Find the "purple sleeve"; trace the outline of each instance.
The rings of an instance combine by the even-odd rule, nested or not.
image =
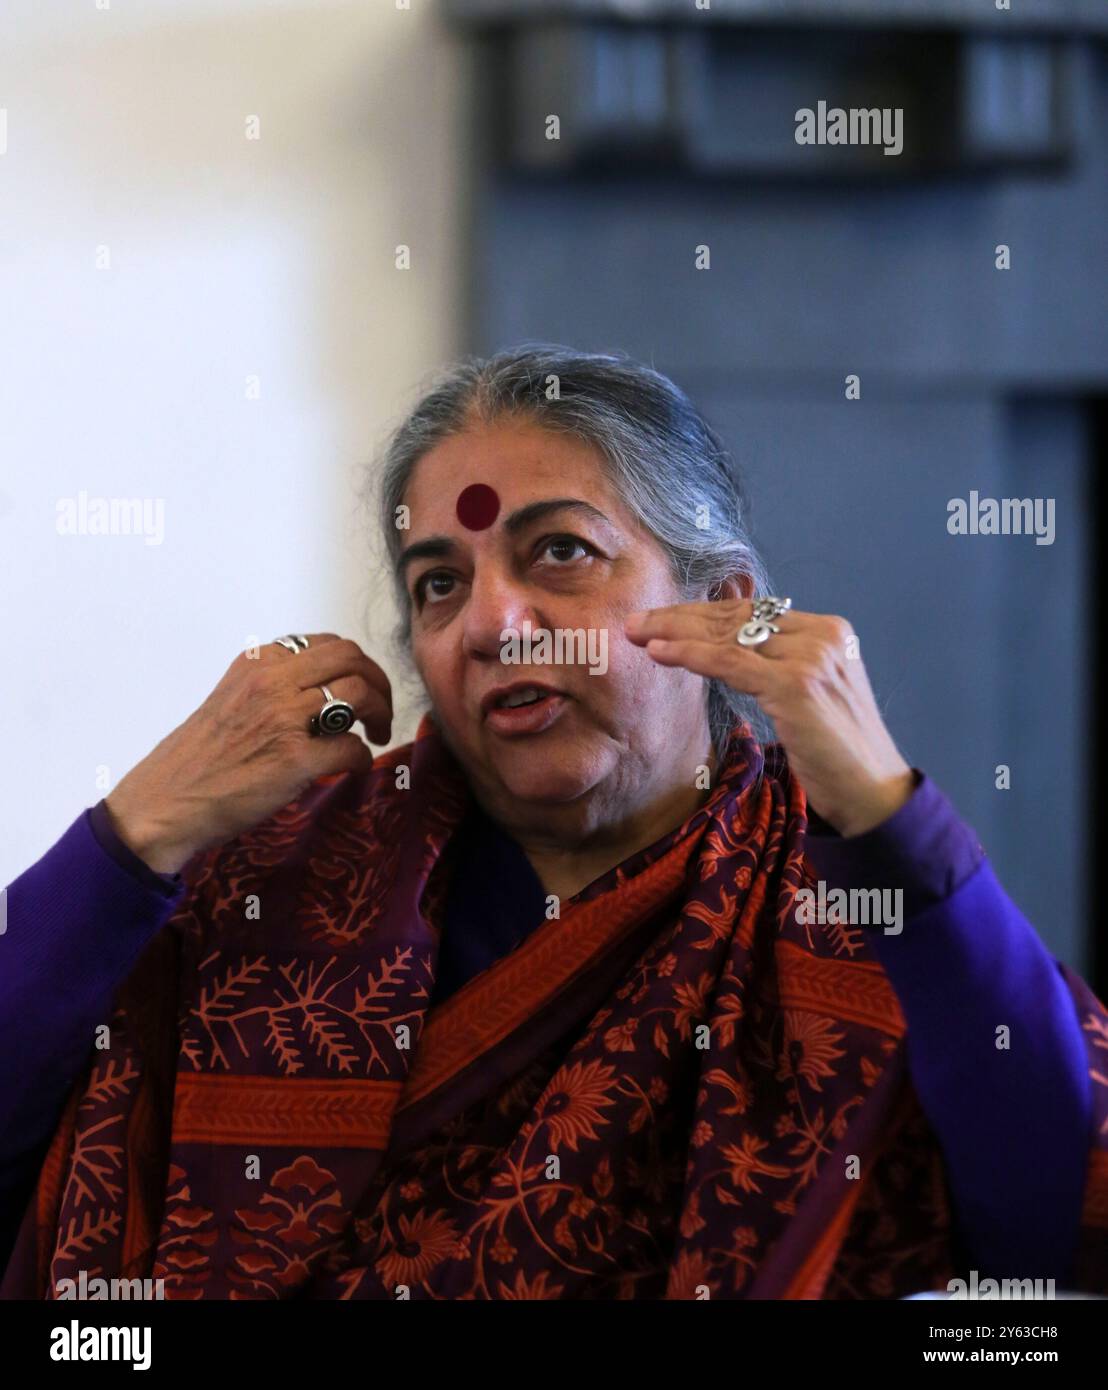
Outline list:
[[[927,907],[948,897],[975,871],[985,854],[975,835],[934,782],[915,768],[916,786],[910,798],[901,809],[877,827],[859,836],[842,838],[817,815],[810,811],[807,841],[809,859],[830,888],[856,886],[902,888],[904,917],[910,919]]]
[[[1092,1112],[1088,1065],[1075,1006],[1056,961],[999,883],[975,836],[935,784],[918,772],[917,786],[906,805],[877,828],[845,840],[817,820],[807,843],[809,861],[828,887],[903,888],[903,928],[898,934],[872,928],[870,942],[895,990],[907,1020],[907,1057],[913,1085],[943,1149],[957,1220],[981,1275],[998,1278],[1053,1277],[1059,1289],[1067,1287],[1079,1235]],[[1008,1047],[998,1047],[998,1029],[1007,1028]]]
[[[89,824],[101,848],[140,882],[168,896],[175,896],[184,882],[180,873],[162,874],[151,868],[121,840],[112,823],[105,800],[102,800],[88,811]]]
[[[109,1020],[114,995],[142,951],[180,902],[186,887],[152,871],[135,855],[133,866],[104,847],[93,829],[94,810],[85,810],[48,852],[6,888],[7,926],[0,934],[0,1054],[4,1059],[0,1096],[0,1268],[4,1263],[69,1090],[87,1062],[94,1040],[93,1028]],[[113,849],[129,852],[107,826]]]

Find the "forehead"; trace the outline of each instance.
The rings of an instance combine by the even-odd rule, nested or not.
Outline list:
[[[623,509],[608,480],[601,454],[593,445],[573,436],[545,429],[532,422],[510,420],[490,424],[478,423],[444,440],[422,456],[413,469],[402,499],[411,510],[411,538],[431,532],[462,532],[455,510],[460,493],[475,483],[491,487],[497,495],[501,517],[536,499],[570,495],[593,503],[614,520],[626,521]]]

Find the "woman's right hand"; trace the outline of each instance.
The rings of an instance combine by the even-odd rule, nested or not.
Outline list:
[[[318,777],[345,771],[360,772],[369,769],[375,756],[356,733],[312,736],[309,724],[325,703],[320,687],[326,683],[334,699],[349,702],[373,743],[388,744],[393,716],[391,686],[385,673],[354,641],[331,634],[313,634],[308,649],[294,655],[275,642],[261,647],[257,659],[240,653],[204,703],[125,776],[105,800],[115,830],[125,844],[157,872],[176,873],[194,854],[263,820],[301,794]]]

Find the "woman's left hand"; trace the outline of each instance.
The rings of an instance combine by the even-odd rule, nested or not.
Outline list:
[[[908,800],[914,787],[914,775],[882,721],[851,625],[841,617],[789,610],[773,621],[781,630],[757,647],[739,645],[738,630],[752,617],[753,603],[743,598],[681,604],[632,614],[626,623],[627,636],[661,665],[678,666],[705,677],[721,679],[737,691],[753,696],[770,718],[812,808],[844,837],[861,834],[884,821]]]

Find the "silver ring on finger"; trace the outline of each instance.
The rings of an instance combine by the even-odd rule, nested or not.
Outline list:
[[[737,642],[746,647],[756,647],[767,641],[770,636],[780,632],[780,627],[773,621],[791,608],[791,598],[779,598],[768,596],[754,601],[751,619],[741,627],[737,636]]]
[[[349,730],[355,722],[354,708],[347,702],[335,699],[327,686],[319,687],[325,698],[325,702],[319,713],[311,718],[309,729],[312,736],[341,734]]]
[[[283,647],[294,655],[308,648],[310,644],[308,638],[302,635],[289,635],[287,636],[274,639],[275,643]]]
[[[791,608],[792,602],[790,597],[781,598],[767,596],[754,601],[752,615],[753,619],[758,620],[770,621],[781,616]]]

